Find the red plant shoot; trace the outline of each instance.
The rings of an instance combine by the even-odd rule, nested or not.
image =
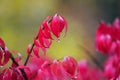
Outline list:
[[[68,27],[65,18],[58,14],[53,15],[55,16],[49,16],[40,24],[40,28],[37,35],[36,35],[34,39],[33,44],[29,44],[26,51],[27,55],[26,61],[23,64],[18,62],[22,59],[19,56],[14,58],[13,54],[9,51],[4,42],[0,37],[0,64],[1,68],[0,73],[0,80],[120,80],[120,34],[120,23],[119,19],[117,19],[113,22],[112,26],[111,24],[107,25],[105,22],[101,22],[96,32],[95,43],[97,51],[107,54],[108,58],[106,58],[105,62],[102,63],[105,65],[99,65],[101,64],[97,63],[97,58],[92,55],[89,52],[88,56],[94,61],[97,66],[94,66],[85,60],[78,61],[73,58],[74,57],[67,56],[62,59],[59,60],[53,59],[47,56],[47,49],[49,49],[51,47],[52,41],[56,39],[59,40],[60,40],[61,34],[64,30],[65,35],[66,35]],[[12,62],[13,63],[9,66],[5,68],[2,68],[11,60]],[[42,52],[43,54],[43,55],[41,54]],[[100,67],[102,66],[103,68]]]

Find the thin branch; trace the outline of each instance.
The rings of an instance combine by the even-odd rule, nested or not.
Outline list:
[[[30,48],[30,52],[27,56],[26,60],[24,64],[24,66],[26,66],[29,59],[30,55],[32,52],[33,49],[35,45],[33,42],[31,49]]]
[[[25,69],[20,68],[20,70],[25,80],[28,80],[28,78],[24,70]]]
[[[10,54],[10,58],[15,65],[18,66],[20,65],[15,61],[15,60],[11,52]]]
[[[11,52],[10,54],[10,58],[15,65],[18,66],[20,65],[15,61],[15,59],[12,54]],[[25,80],[28,80],[27,76],[24,70],[24,69],[21,68],[20,70]]]
[[[103,67],[97,59],[92,55],[90,51],[81,45],[80,46],[81,48],[86,51],[86,53],[91,59],[95,64],[103,70]]]
[[[34,43],[33,43],[30,50],[29,54],[27,56],[26,60],[24,64],[24,66],[26,66],[30,56],[35,45]],[[35,39],[38,39],[38,35],[37,35]]]

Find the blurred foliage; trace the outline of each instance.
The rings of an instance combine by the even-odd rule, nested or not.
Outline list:
[[[22,55],[26,55],[26,48],[28,44],[33,42],[34,35],[36,34],[39,29],[39,26],[42,21],[49,15],[53,15],[56,13],[57,13],[64,16],[67,19],[69,28],[67,35],[65,38],[61,38],[61,42],[59,43],[58,43],[55,41],[53,42],[52,47],[48,51],[48,55],[49,55],[55,58],[62,58],[63,56],[70,55],[75,57],[78,59],[85,58],[85,51],[80,48],[79,46],[82,45],[84,46],[92,52],[94,52],[94,39],[95,31],[97,27],[98,23],[101,19],[109,20],[112,21],[115,17],[119,16],[118,8],[119,9],[118,5],[118,1],[116,0],[70,0],[0,0],[0,37],[1,37],[5,40],[6,44],[11,51],[16,51],[22,53]]]

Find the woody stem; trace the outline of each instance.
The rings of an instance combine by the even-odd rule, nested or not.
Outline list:
[[[26,60],[24,64],[24,66],[26,66],[30,56],[35,45],[34,43],[33,43],[30,50],[29,54],[27,56]],[[37,35],[35,39],[38,39],[38,35]]]
[[[15,65],[18,66],[20,65],[15,61],[14,55],[13,57],[12,53],[10,53],[10,58]],[[20,70],[25,80],[28,80],[27,76],[24,70],[25,69],[20,68]]]

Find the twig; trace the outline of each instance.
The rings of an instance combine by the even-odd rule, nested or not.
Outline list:
[[[26,66],[30,56],[35,45],[34,43],[33,43],[30,50],[29,54],[27,56],[26,60],[24,64],[24,66]],[[38,39],[38,35],[37,35],[35,39]]]
[[[30,52],[27,56],[26,60],[24,64],[24,66],[26,66],[29,59],[30,55],[31,54],[35,44],[33,43],[31,48],[30,51]]]
[[[99,66],[103,71],[103,66],[101,66],[100,62],[92,55],[90,51],[81,45],[79,46],[86,51],[86,53],[92,60],[97,66],[98,64],[98,68]]]
[[[20,70],[25,80],[28,80],[27,76],[24,70],[25,69],[20,68]],[[19,65],[15,60],[11,52],[10,54],[10,58],[16,66],[20,66]]]
[[[18,66],[20,65],[15,61],[15,60],[11,52],[10,54],[10,58],[15,65]]]

